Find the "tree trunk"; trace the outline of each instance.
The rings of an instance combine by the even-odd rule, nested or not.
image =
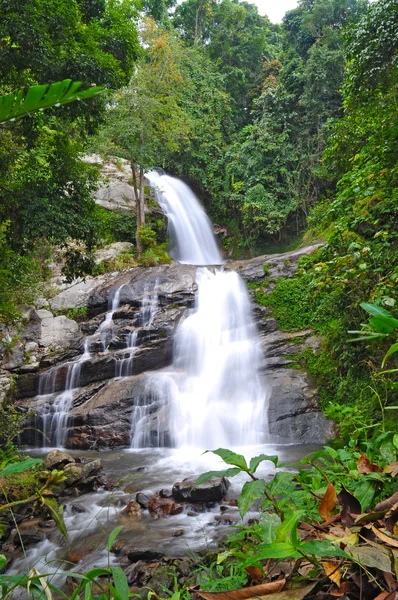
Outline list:
[[[141,174],[142,170],[140,167],[140,189],[138,189],[136,173],[137,165],[133,157],[132,156],[130,163],[133,179],[133,185],[135,198],[136,210],[136,240],[137,258],[140,258],[142,254],[142,244],[141,244],[139,231],[145,217],[142,216],[141,212],[143,212],[143,203],[141,203],[141,192],[143,195],[143,188],[141,178]]]

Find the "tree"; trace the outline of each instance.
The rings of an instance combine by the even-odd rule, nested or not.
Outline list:
[[[181,102],[188,83],[183,73],[181,65],[184,53],[184,46],[175,35],[157,28],[153,20],[147,19],[144,25],[142,35],[147,48],[145,57],[139,63],[129,85],[115,93],[107,113],[106,123],[98,136],[97,147],[103,151],[128,159],[131,165],[137,212],[137,253],[141,255],[140,228],[145,224],[144,199],[144,173],[146,169],[162,166],[168,154],[172,152],[177,152],[184,143],[188,143],[191,127],[191,121],[188,114],[183,110]]]

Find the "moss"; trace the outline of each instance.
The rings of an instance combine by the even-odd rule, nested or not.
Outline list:
[[[263,286],[255,291],[255,299],[258,304],[272,308],[274,317],[278,320],[280,329],[284,331],[299,331],[307,328],[311,326],[311,318],[312,312],[310,304],[310,299],[308,290],[303,281],[297,278],[291,279],[280,279],[272,292],[267,293]]]
[[[269,273],[269,265],[268,263],[264,263],[263,268],[264,275],[267,276]]]

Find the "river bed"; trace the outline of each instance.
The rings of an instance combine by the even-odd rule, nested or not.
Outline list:
[[[209,453],[203,454],[203,450],[187,447],[176,449],[169,448],[115,451],[101,453],[68,451],[72,456],[84,459],[100,458],[104,468],[103,472],[117,487],[111,491],[99,491],[65,499],[64,515],[69,537],[67,543],[56,529],[49,530],[48,538],[27,551],[26,556],[15,560],[11,568],[12,572],[26,572],[34,567],[43,573],[53,573],[53,584],[60,585],[63,581],[59,571],[85,571],[93,567],[105,566],[118,563],[120,557],[106,551],[106,542],[110,532],[116,527],[122,525],[123,529],[117,538],[120,548],[157,550],[168,556],[179,557],[189,554],[213,549],[225,535],[230,526],[218,523],[215,518],[222,513],[218,503],[202,512],[193,512],[191,506],[178,515],[153,518],[145,509],[140,518],[129,517],[123,513],[123,508],[135,497],[137,492],[142,492],[151,497],[162,489],[171,489],[173,484],[189,476],[198,475],[209,470],[221,470],[226,466],[219,457]],[[259,454],[277,455],[281,462],[293,463],[320,446],[306,445],[260,445],[242,448],[233,448],[248,459]],[[231,484],[225,504],[238,496],[247,476],[240,475],[231,479]],[[267,460],[260,465],[257,474],[267,479],[271,478],[276,472],[273,464]],[[44,451],[30,449],[29,455],[42,456]]]

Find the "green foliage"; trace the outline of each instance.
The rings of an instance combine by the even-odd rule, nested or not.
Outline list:
[[[254,506],[260,509],[260,515],[253,523],[240,525],[228,538],[223,550],[210,565],[203,565],[200,572],[201,588],[214,591],[223,591],[235,586],[245,584],[245,568],[255,565],[262,573],[265,560],[273,559],[277,562],[287,559],[304,559],[313,565],[315,575],[322,568],[318,558],[333,558],[340,557],[347,561],[356,561],[355,546],[358,542],[354,534],[352,543],[344,540],[345,552],[340,548],[342,538],[331,533],[324,539],[308,539],[308,524],[316,525],[333,518],[336,512],[336,494],[342,492],[343,513],[348,510],[346,502],[357,502],[363,512],[383,498],[389,496],[394,489],[394,482],[391,476],[398,454],[398,436],[389,431],[375,436],[365,443],[359,444],[354,440],[345,448],[337,449],[326,447],[303,458],[292,472],[279,469],[294,466],[279,464],[277,457],[271,457],[278,470],[270,481],[255,478],[254,471],[266,457],[253,457],[249,463],[254,469],[248,468],[246,459],[242,456],[224,449],[215,450],[215,454],[223,458],[227,465],[234,465],[237,470],[248,474],[252,480],[244,485],[238,503],[242,517]],[[307,523],[307,528],[298,530],[299,522]],[[381,516],[378,512],[373,520],[368,514],[370,523]]]
[[[10,248],[7,234],[10,228],[10,220],[0,223],[0,322],[11,322],[17,320],[20,314],[18,310],[18,306],[24,303],[29,304],[34,298],[37,291],[41,279],[39,266],[34,258],[27,256],[22,256]]]
[[[310,301],[310,294],[305,282],[296,278],[290,279],[280,279],[272,292],[267,293],[263,286],[258,286],[255,290],[255,299],[259,304],[273,308],[273,314],[278,321],[280,329],[286,331],[297,331],[305,329],[311,326],[313,313]]]
[[[136,229],[136,219],[135,215],[126,212],[116,213],[117,212],[107,210],[100,206],[96,205],[94,213],[97,224],[99,239],[105,241],[109,244],[116,242],[132,242],[134,238],[134,234]]]
[[[95,86],[85,90],[78,91],[81,84],[80,82],[73,82],[69,79],[48,85],[32,86],[26,90],[28,91],[23,90],[0,97],[0,124],[5,122],[26,116],[36,111],[45,109],[75,101],[91,98],[103,91],[103,87]]]

